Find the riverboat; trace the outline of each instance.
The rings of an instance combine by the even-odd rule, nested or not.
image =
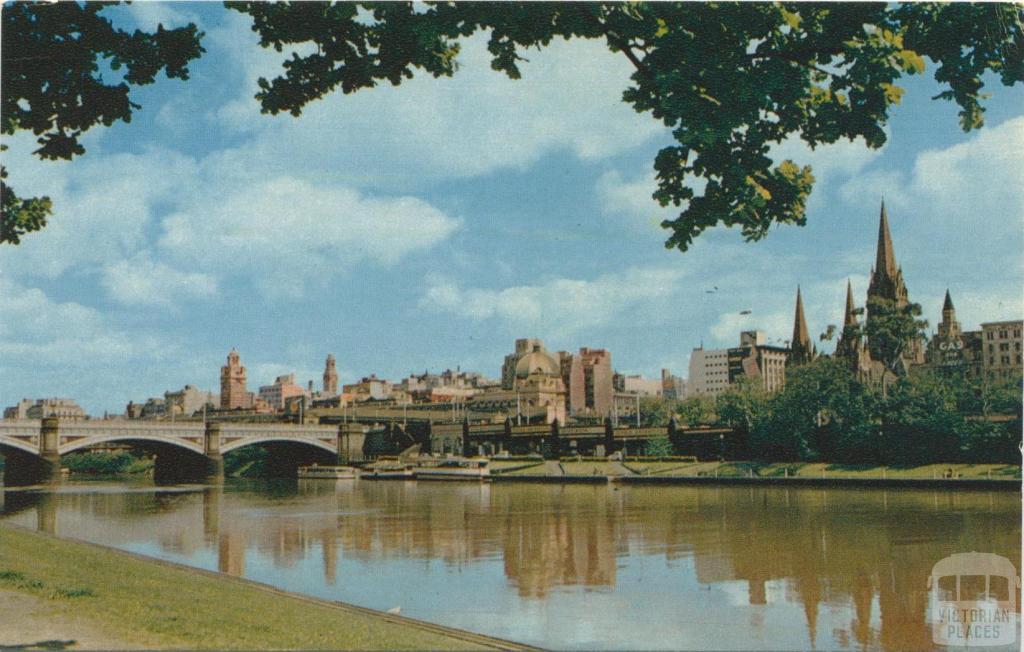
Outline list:
[[[356,479],[360,476],[358,470],[350,466],[326,466],[313,465],[299,467],[297,471],[297,477],[300,479],[326,479],[331,480],[352,479]]]
[[[409,480],[414,479],[413,469],[410,464],[392,462],[383,464],[379,463],[368,467],[364,467],[362,471],[362,477],[366,479],[393,480]]]
[[[413,469],[414,476],[418,480],[486,480],[490,478],[490,470],[488,466],[488,460],[483,458],[454,458],[438,460],[434,463],[422,463]]]

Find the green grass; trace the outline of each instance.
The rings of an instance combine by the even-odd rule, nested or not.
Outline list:
[[[336,607],[276,593],[251,584],[151,561],[94,546],[9,527],[0,527],[0,587],[45,599],[57,611],[87,619],[133,647],[217,649],[481,649],[482,643],[458,638],[393,618],[342,606]]]
[[[778,463],[740,462],[704,462],[695,464],[683,465],[673,469],[662,468],[667,465],[653,464],[650,472],[670,476],[689,476],[704,475],[726,477],[785,477],[844,478],[893,479],[921,479],[942,478],[945,471],[951,470],[961,478],[991,479],[1021,478],[1020,466],[1000,464],[934,464],[915,466],[890,467],[873,465],[846,465],[827,463],[808,463],[800,462]],[[640,463],[629,463],[631,468],[639,470],[648,465]]]

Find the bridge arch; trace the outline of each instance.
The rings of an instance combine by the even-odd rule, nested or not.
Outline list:
[[[204,452],[202,443],[197,443],[177,438],[153,434],[125,433],[114,433],[107,435],[101,435],[86,437],[69,442],[59,447],[58,451],[61,456],[87,447],[102,443],[123,441],[136,442],[152,442],[182,448],[203,456]]]
[[[37,456],[39,455],[38,445],[34,445],[31,443],[12,437],[0,435],[0,453],[6,447],[30,454]]]
[[[252,445],[257,445],[267,443],[274,443],[299,444],[318,448],[332,454],[337,454],[337,448],[336,443],[329,443],[321,439],[292,437],[272,434],[258,436],[245,436],[233,441],[221,444],[220,451],[223,454],[245,447]]]

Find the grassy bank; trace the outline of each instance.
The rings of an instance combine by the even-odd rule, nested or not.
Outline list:
[[[522,475],[553,477],[558,476],[623,475],[623,471],[640,476],[738,478],[736,477],[777,478],[793,477],[806,478],[883,480],[914,479],[942,479],[950,476],[962,479],[991,480],[1020,479],[1022,469],[1017,465],[995,464],[935,464],[908,466],[846,465],[842,464],[793,462],[789,463],[773,463],[736,461],[728,462],[627,461],[620,464],[607,462],[570,462],[537,464],[524,468],[520,462],[518,468],[492,468],[492,473],[515,476]]]
[[[155,561],[101,547],[10,527],[0,527],[0,590],[13,591],[44,600],[56,616],[74,614],[136,648],[235,649],[483,649],[501,647],[500,641],[359,608],[289,594],[255,583]]]

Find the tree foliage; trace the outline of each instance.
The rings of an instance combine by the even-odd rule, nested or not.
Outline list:
[[[788,372],[785,390],[760,403],[738,399],[742,392],[728,392],[719,397],[732,405],[718,408],[721,413],[742,414],[749,427],[750,453],[756,458],[776,460],[816,460],[843,463],[914,464],[941,462],[1019,462],[1021,410],[1020,383],[995,386],[957,374],[937,374],[919,371],[892,384],[884,394],[861,384],[839,360],[822,358]],[[1001,420],[991,419],[996,414],[1003,416]]]
[[[868,301],[868,312],[870,316],[861,327],[867,338],[869,350],[873,359],[881,361],[889,370],[896,370],[897,364],[912,342],[920,342],[924,340],[928,322],[919,318],[922,312],[919,304],[911,303],[899,308],[893,301],[877,297],[871,297]]]
[[[649,114],[670,130],[675,142],[661,149],[654,161],[658,187],[653,197],[663,206],[679,208],[678,216],[661,224],[671,232],[665,246],[685,251],[704,230],[720,224],[739,228],[747,241],[763,238],[773,224],[804,224],[806,203],[814,182],[811,168],[773,156],[771,147],[794,136],[813,146],[861,137],[873,149],[883,145],[889,112],[904,92],[896,83],[904,75],[922,74],[931,59],[942,92],[936,97],[956,102],[964,131],[983,125],[982,76],[992,72],[1007,86],[1024,80],[1024,40],[1020,5],[949,3],[470,3],[288,3],[228,2],[228,6],[251,16],[262,46],[282,51],[301,45],[311,46],[285,60],[282,74],[272,80],[260,79],[257,97],[264,112],[300,114],[305,105],[339,88],[346,94],[387,82],[396,86],[419,71],[438,77],[456,73],[460,39],[479,32],[487,35],[492,68],[517,80],[524,51],[546,46],[554,39],[596,39],[628,59],[634,69],[622,99],[638,112]]]
[[[110,2],[78,2],[44,3],[14,2],[3,6],[0,81],[0,132],[9,135],[25,129],[36,135],[39,146],[33,153],[46,160],[68,159],[86,152],[79,138],[90,128],[100,124],[109,126],[118,121],[131,122],[132,111],[141,107],[130,99],[130,87],[151,84],[162,70],[168,78],[189,79],[188,63],[202,54],[201,35],[194,24],[166,31],[161,24],[153,34],[137,30],[131,33],[116,28],[101,12]],[[0,176],[2,187],[3,226],[0,230],[0,243],[19,244],[21,235],[44,228],[52,207],[48,197],[21,199],[6,182],[6,170]],[[109,84],[103,74],[121,79]]]
[[[714,423],[717,418],[715,411],[715,402],[713,398],[705,395],[698,394],[687,398],[679,402],[676,408],[676,411],[680,418],[683,425],[691,426],[695,426]]]

